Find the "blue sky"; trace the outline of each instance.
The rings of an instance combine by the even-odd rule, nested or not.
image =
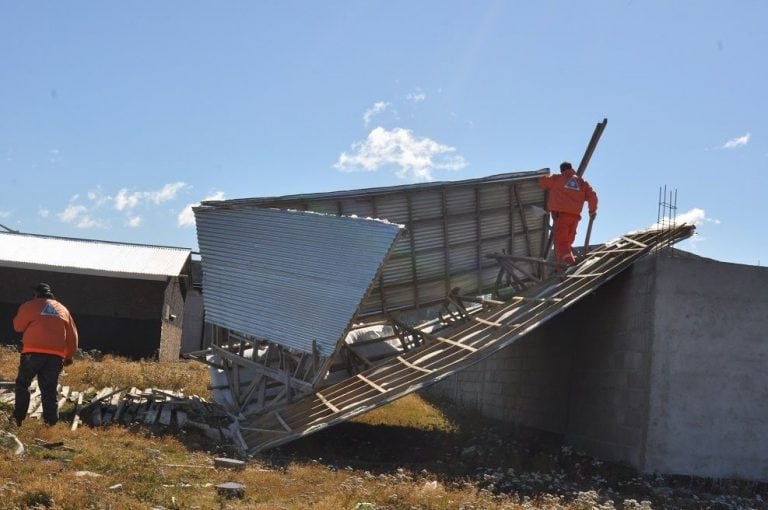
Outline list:
[[[761,1],[423,1],[270,1],[0,2],[0,224],[23,232],[197,248],[189,206],[203,199],[282,195],[480,177],[497,173],[556,168],[563,159],[578,164],[596,123],[606,117],[609,122],[585,176],[598,193],[601,202],[591,241],[605,241],[656,222],[660,186],[677,192],[677,215],[697,222],[699,234],[679,246],[706,257],[746,264],[767,264],[768,246],[759,211],[768,188],[768,29],[768,3]]]

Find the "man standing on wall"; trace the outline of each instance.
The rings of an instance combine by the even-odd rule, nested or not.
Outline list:
[[[41,283],[34,287],[34,298],[21,305],[13,321],[14,330],[23,334],[20,361],[15,387],[15,402],[14,417],[17,425],[21,425],[27,414],[30,401],[29,387],[36,376],[41,393],[44,422],[48,425],[54,425],[58,420],[57,388],[59,376],[64,366],[72,363],[72,358],[78,347],[78,334],[74,321],[66,307],[56,300],[49,285],[45,283]]]
[[[538,185],[549,192],[547,207],[553,217],[554,239],[554,248],[556,261],[566,266],[575,265],[575,259],[571,250],[576,234],[576,230],[584,202],[587,202],[591,220],[596,216],[598,199],[596,194],[588,183],[576,174],[570,162],[563,162],[560,166],[560,174],[556,175],[541,177]]]

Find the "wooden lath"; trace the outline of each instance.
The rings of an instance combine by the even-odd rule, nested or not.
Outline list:
[[[306,396],[281,409],[279,414],[250,415],[241,420],[242,436],[248,447],[247,454],[254,454],[348,419],[434,383],[462,369],[478,362],[517,340],[550,318],[572,305],[627,268],[657,245],[677,242],[692,235],[694,227],[683,225],[667,231],[652,230],[630,234],[591,252],[586,258],[564,275],[550,278],[524,296],[516,296],[507,302],[494,301],[495,305],[470,315],[476,319],[461,322],[435,336],[423,334],[424,344],[343,381]],[[276,435],[275,431],[289,431]]]

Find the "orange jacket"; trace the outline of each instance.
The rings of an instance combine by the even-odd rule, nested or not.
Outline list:
[[[22,353],[40,353],[56,355],[66,359],[73,356],[78,347],[78,333],[74,321],[66,307],[54,299],[46,298],[36,298],[22,304],[13,320],[14,330],[23,334],[23,346]]]
[[[580,216],[585,200],[588,204],[589,214],[596,213],[598,200],[596,194],[589,184],[577,175],[575,171],[571,168],[566,170],[562,173],[550,176],[541,177],[539,180],[539,186],[549,192],[547,207],[550,212],[564,212],[574,214]]]

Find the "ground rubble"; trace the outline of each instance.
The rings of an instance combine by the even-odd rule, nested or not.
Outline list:
[[[768,483],[733,480],[722,480],[640,473],[631,468],[597,459],[564,444],[561,437],[507,425],[496,427],[468,427],[466,432],[452,436],[435,432],[344,423],[333,428],[263,453],[262,457],[278,467],[298,460],[322,463],[332,470],[348,470],[351,484],[361,471],[364,477],[381,477],[385,480],[415,483],[428,488],[438,484],[448,487],[465,488],[469,485],[480,491],[515,500],[524,508],[594,510],[702,509],[719,510],[768,509]]]

